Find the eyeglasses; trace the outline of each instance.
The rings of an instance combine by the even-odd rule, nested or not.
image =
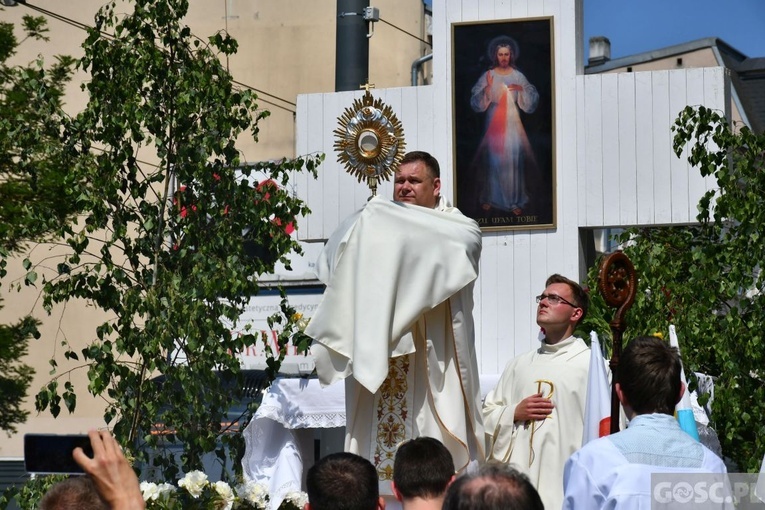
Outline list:
[[[575,304],[568,301],[560,296],[553,294],[542,294],[536,297],[536,303],[540,303],[543,299],[547,299],[550,304],[555,305],[562,303],[566,304],[575,308],[581,308]]]

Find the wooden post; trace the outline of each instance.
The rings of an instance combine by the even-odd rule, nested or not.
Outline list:
[[[598,289],[608,306],[617,309],[610,324],[612,335],[612,356],[610,362],[612,377],[611,412],[611,434],[619,432],[619,402],[616,392],[615,386],[619,376],[618,367],[622,350],[623,334],[627,326],[624,316],[634,302],[637,289],[637,276],[631,260],[622,251],[617,251],[606,257],[602,262],[599,269]]]

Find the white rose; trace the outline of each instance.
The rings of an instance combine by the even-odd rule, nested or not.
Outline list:
[[[144,501],[155,501],[164,495],[175,491],[177,489],[172,484],[164,483],[159,484],[144,481],[140,483],[140,488]]]
[[[296,325],[299,330],[299,331],[304,332],[308,325],[310,321],[310,318],[302,318],[296,321]]]
[[[240,497],[259,508],[265,509],[269,498],[267,488],[261,484],[251,481],[249,481],[237,487],[237,492]]]
[[[182,479],[178,483],[179,486],[186,489],[194,498],[198,498],[201,494],[204,488],[209,484],[207,475],[200,471],[196,470],[190,472]]]
[[[308,501],[308,495],[304,492],[290,492],[286,494],[285,499],[293,504],[299,508],[303,508]]]
[[[176,491],[176,487],[174,485],[167,483],[162,483],[158,485],[158,496],[162,496],[166,494],[172,493]]]
[[[214,482],[214,488],[216,491],[226,503],[224,510],[232,510],[233,504],[235,497],[233,491],[229,485],[225,482],[221,481]]]
[[[156,500],[159,496],[159,488],[157,484],[152,482],[147,482],[145,481],[140,483],[140,488],[144,501]]]

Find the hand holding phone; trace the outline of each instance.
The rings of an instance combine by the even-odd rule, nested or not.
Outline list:
[[[29,434],[24,435],[24,457],[26,472],[40,474],[84,474],[83,468],[74,461],[73,454],[75,448],[81,448],[88,456],[93,456],[93,451],[90,442],[90,438],[86,435]]]
[[[89,436],[93,454],[92,458],[81,448],[76,448],[73,453],[74,459],[93,480],[101,497],[107,502],[112,510],[137,510],[146,508],[141,491],[138,478],[122,452],[121,447],[108,431],[90,431]]]
[[[140,489],[138,478],[122,452],[121,447],[108,431],[91,431],[86,435],[26,434],[24,438],[24,453],[26,470],[31,473],[42,474],[88,474],[93,481],[99,494],[108,503],[111,510],[137,510],[144,509],[145,505]]]

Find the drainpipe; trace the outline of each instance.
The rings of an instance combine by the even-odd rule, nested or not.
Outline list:
[[[337,0],[335,84],[336,91],[358,90],[368,82],[369,54],[369,42],[367,26],[365,19],[365,11],[369,6],[369,0]]]
[[[419,58],[414,61],[411,66],[411,86],[418,86],[418,75],[419,69],[423,66],[425,62],[432,60],[434,54],[430,54],[426,55]]]

